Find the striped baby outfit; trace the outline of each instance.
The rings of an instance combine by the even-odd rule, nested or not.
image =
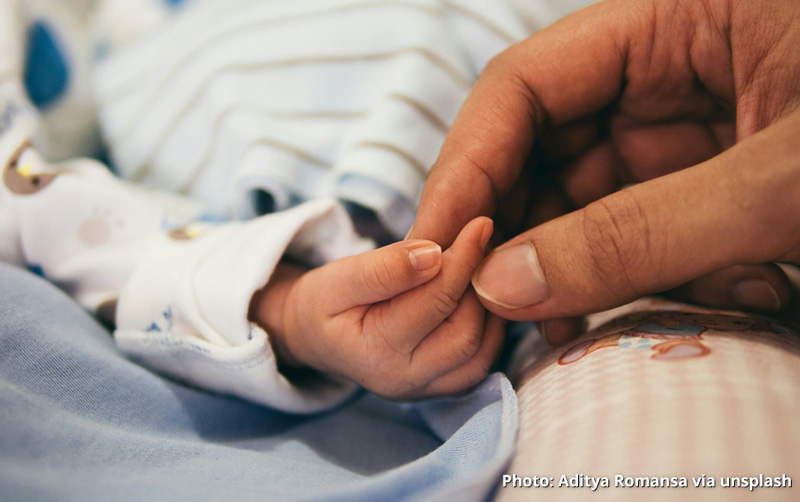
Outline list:
[[[0,258],[30,269],[57,284],[88,309],[116,322],[116,344],[126,353],[154,369],[202,387],[289,411],[310,412],[332,406],[351,395],[354,385],[325,375],[301,388],[280,374],[265,331],[246,320],[250,298],[267,282],[276,264],[287,254],[313,266],[404,236],[412,223],[424,180],[464,99],[487,61],[496,53],[583,2],[532,2],[465,0],[0,0],[0,160],[4,170],[0,191]],[[353,226],[353,217],[370,229],[368,239],[362,238]]]

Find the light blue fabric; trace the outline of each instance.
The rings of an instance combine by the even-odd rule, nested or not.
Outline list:
[[[60,291],[27,271],[0,263],[0,501],[95,500],[199,501],[346,500],[451,500],[466,501],[487,499],[511,456],[517,429],[516,397],[507,379],[494,375],[469,396],[401,405],[364,393],[337,410],[314,416],[296,416],[258,407],[236,399],[205,393],[162,378],[120,356],[107,332]]]

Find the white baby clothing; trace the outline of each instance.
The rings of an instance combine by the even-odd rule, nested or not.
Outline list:
[[[346,207],[366,208],[391,238],[402,238],[412,223],[424,180],[462,103],[484,65],[496,53],[583,2],[559,2],[554,6],[472,0],[229,0],[81,0],[0,0],[0,164],[4,165],[0,195],[0,258],[42,274],[100,316],[115,312],[118,348],[151,368],[202,387],[292,412],[313,412],[333,406],[353,393],[354,384],[324,375],[302,384],[288,381],[278,370],[267,333],[246,319],[250,299],[268,280],[276,264],[287,254],[312,266],[375,247],[355,232]],[[98,154],[109,160],[117,178],[100,162],[73,157]]]

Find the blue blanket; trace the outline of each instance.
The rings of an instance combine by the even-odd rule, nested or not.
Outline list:
[[[511,457],[517,429],[517,399],[507,379],[496,373],[468,396],[409,404],[392,403],[364,392],[343,406],[321,415],[301,416],[278,412],[225,396],[213,395],[163,378],[121,357],[107,331],[59,290],[26,271],[0,263],[0,500],[161,501],[380,500],[486,500]]]

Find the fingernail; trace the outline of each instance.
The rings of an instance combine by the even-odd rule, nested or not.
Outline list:
[[[767,311],[776,311],[780,309],[782,305],[780,298],[775,290],[767,281],[760,279],[747,279],[736,284],[733,289],[733,296],[736,302],[742,306]]]
[[[409,258],[414,268],[418,271],[425,271],[438,265],[441,259],[442,252],[441,247],[433,243],[428,244],[424,244],[409,250]]]
[[[534,247],[530,242],[496,251],[489,255],[473,277],[473,286],[479,295],[496,304],[506,308],[516,309],[540,303],[548,298],[550,293]]]

